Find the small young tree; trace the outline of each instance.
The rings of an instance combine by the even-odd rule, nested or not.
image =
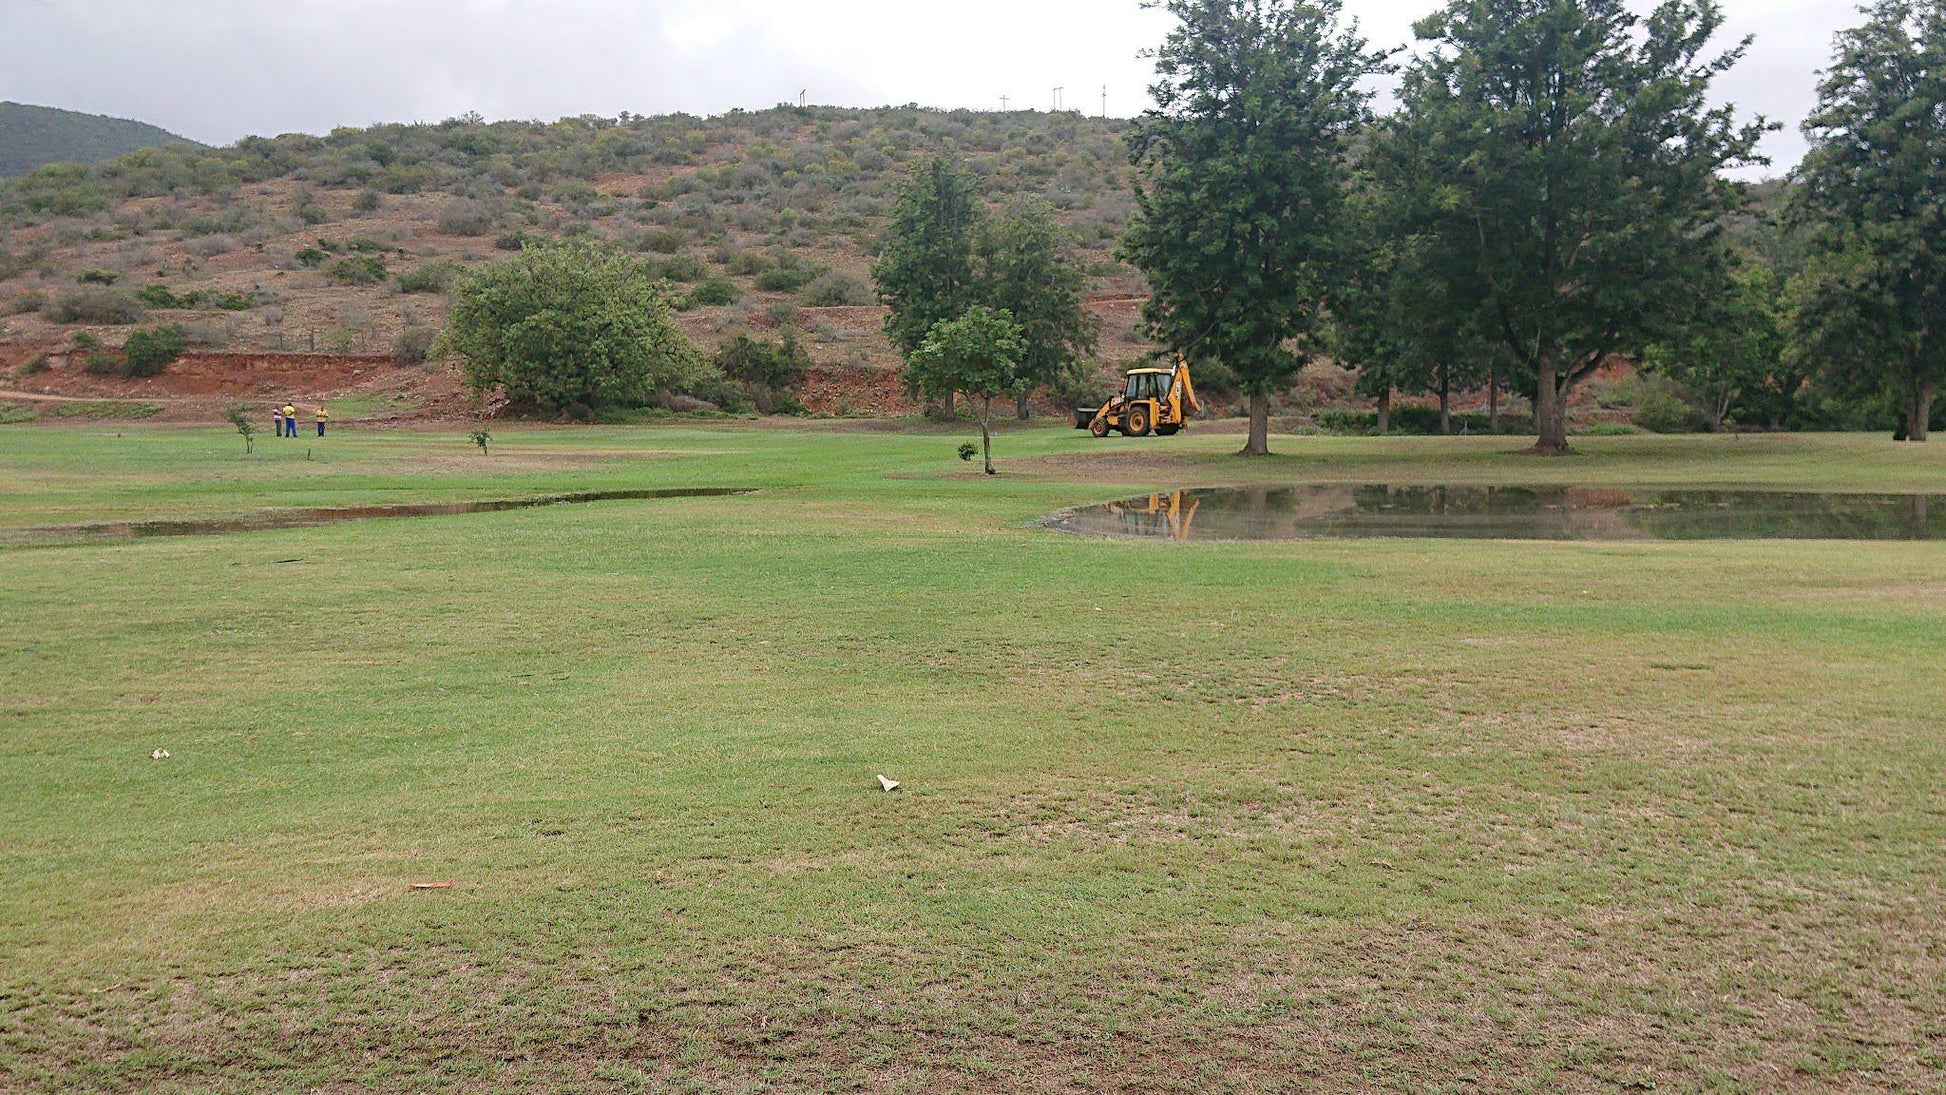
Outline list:
[[[241,405],[232,405],[226,411],[226,419],[246,441],[246,455],[252,454],[254,438],[257,428],[249,416],[247,409]]]
[[[1030,199],[1015,204],[997,220],[987,223],[978,234],[978,298],[983,305],[1010,313],[1021,330],[1026,349],[1020,370],[1023,382],[1016,413],[1021,420],[1028,417],[1027,394],[1035,386],[1058,386],[1080,378],[1082,361],[1094,353],[1100,322],[1083,304],[1084,274],[1069,255],[1070,236],[1055,219],[1052,206],[1044,200]]]
[[[448,325],[436,346],[461,358],[467,379],[477,391],[499,390],[513,408],[585,418],[600,407],[642,405],[661,387],[678,388],[704,366],[704,355],[673,321],[672,309],[659,284],[634,258],[580,243],[530,246],[515,257],[469,275],[457,286]]]
[[[921,391],[931,394],[954,390],[967,393],[979,400],[985,471],[988,475],[998,474],[992,461],[990,424],[992,399],[1019,391],[1025,382],[1020,369],[1028,348],[1019,327],[1008,313],[975,305],[957,319],[939,322],[909,360],[908,370]]]

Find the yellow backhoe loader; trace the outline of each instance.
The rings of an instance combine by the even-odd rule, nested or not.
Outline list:
[[[1200,407],[1194,392],[1187,360],[1179,357],[1175,368],[1141,368],[1128,371],[1123,392],[1097,408],[1077,408],[1074,417],[1075,428],[1089,430],[1094,437],[1105,437],[1114,429],[1128,436],[1171,435],[1179,431]]]

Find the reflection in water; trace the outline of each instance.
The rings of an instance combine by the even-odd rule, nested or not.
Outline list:
[[[1891,540],[1946,539],[1946,496],[1618,488],[1319,485],[1315,486],[1212,488],[1161,493],[1064,512],[1049,521],[1051,527],[1081,533],[1175,539],[1293,539],[1394,537],[1563,540],[1808,539]]]
[[[0,544],[15,542],[53,542],[66,543],[139,538],[220,534],[263,530],[298,528],[354,520],[470,514],[602,501],[706,497],[751,493],[749,488],[675,488],[595,491],[505,499],[491,499],[455,502],[380,504],[357,506],[278,509],[230,518],[204,519],[160,519],[0,530]]]

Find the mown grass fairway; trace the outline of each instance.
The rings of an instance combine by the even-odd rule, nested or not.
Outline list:
[[[251,460],[234,434],[140,426],[0,428],[0,683],[0,1083],[8,1091],[1368,1091],[1946,1091],[1946,543],[1127,543],[1058,536],[1033,526],[1049,510],[1142,487],[1265,480],[1640,483],[1946,491],[1946,449],[1861,438],[1592,438],[1565,461],[1516,456],[1509,438],[1392,441],[1280,438],[1274,461],[1239,463],[1233,436],[1099,442],[1056,428],[1002,433],[995,481],[952,459],[959,434],[761,429],[500,430],[486,459],[453,433],[261,439]],[[753,496],[622,503],[103,545],[46,546],[22,528],[304,505],[672,486],[760,487]]]

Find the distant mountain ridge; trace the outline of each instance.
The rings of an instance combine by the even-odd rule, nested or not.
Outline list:
[[[195,144],[186,139],[155,126],[138,121],[13,102],[0,102],[0,178],[22,175],[48,163],[63,162],[90,164],[102,162],[145,148],[172,143]]]

